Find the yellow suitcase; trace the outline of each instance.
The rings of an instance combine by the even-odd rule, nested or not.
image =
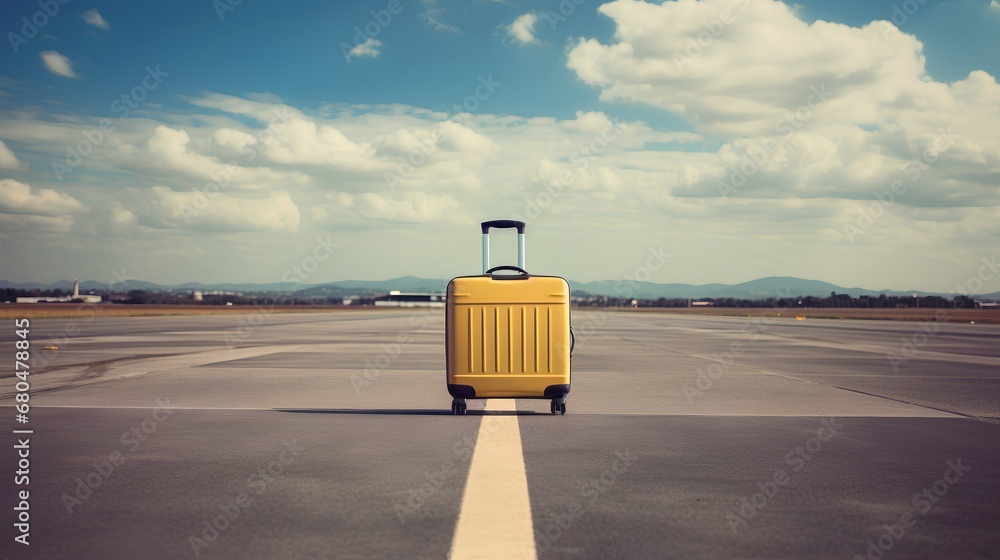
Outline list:
[[[524,269],[524,222],[510,220],[482,222],[483,246],[483,275],[454,278],[448,285],[446,304],[446,354],[447,388],[453,398],[452,407],[453,414],[466,414],[466,398],[535,398],[551,400],[551,413],[566,413],[566,396],[570,390],[572,335],[570,316],[570,286],[562,277],[529,275]],[[489,267],[489,232],[490,228],[516,228],[518,232],[518,266]]]

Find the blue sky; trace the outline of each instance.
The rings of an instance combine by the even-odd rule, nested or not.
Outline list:
[[[493,218],[528,217],[531,270],[582,280],[617,279],[636,274],[650,248],[666,247],[672,257],[648,279],[660,282],[738,282],[771,275],[790,275],[870,288],[949,290],[967,280],[998,247],[1000,148],[996,51],[1000,53],[1000,8],[987,0],[802,2],[790,4],[767,0],[521,2],[424,0],[277,3],[245,0],[218,14],[223,2],[70,3],[43,17],[37,2],[8,3],[4,8],[5,44],[0,53],[0,277],[14,281],[112,277],[116,271],[156,282],[213,281],[273,282],[315,251],[319,238],[337,239],[338,248],[305,282],[412,275],[446,277],[475,271],[479,261],[476,221]],[[111,104],[131,91],[144,98],[125,118]],[[78,164],[58,169],[79,146],[88,151]],[[21,18],[45,22],[34,36]],[[899,190],[888,203],[878,195],[896,184]],[[111,129],[87,145],[102,121]],[[341,53],[364,43],[348,61]],[[228,163],[237,171],[220,183]]]

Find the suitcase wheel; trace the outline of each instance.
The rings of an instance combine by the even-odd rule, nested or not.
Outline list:
[[[562,402],[559,402],[559,399],[553,399],[551,402],[551,413],[565,415],[566,411],[566,406],[565,399],[562,399]]]
[[[454,398],[452,404],[452,413],[455,415],[465,415],[467,412],[467,405],[465,399]]]

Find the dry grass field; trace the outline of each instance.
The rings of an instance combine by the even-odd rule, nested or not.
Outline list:
[[[307,306],[275,305],[247,306],[171,305],[80,304],[55,304],[12,304],[0,305],[0,319],[14,319],[18,318],[41,319],[107,317],[141,317],[183,315],[236,315],[262,312],[267,313],[292,313],[331,312],[351,309],[355,310],[364,308],[337,306]]]
[[[385,307],[306,306],[234,306],[178,305],[65,304],[0,304],[0,319],[28,318],[33,319],[105,317],[152,317],[156,316],[224,314],[233,315],[257,313],[302,313],[335,312],[347,310],[375,312],[399,308]],[[853,308],[824,308],[780,310],[769,308],[731,308],[699,307],[695,308],[613,308],[609,311],[628,313],[646,313],[650,312],[718,316],[750,317],[775,316],[779,313],[782,318],[794,319],[798,316],[803,318],[922,321],[933,320],[952,322],[1000,324],[1000,309],[875,309]],[[597,310],[601,308],[579,308]]]
[[[699,307],[697,308],[623,308],[615,310],[622,312],[655,312],[715,316],[757,317],[764,316],[772,317],[780,314],[781,318],[831,319],[886,320],[919,321],[937,320],[944,322],[952,322],[1000,324],[1000,309],[918,309],[914,308],[894,309],[842,308],[818,308],[778,310],[771,308],[733,308]]]

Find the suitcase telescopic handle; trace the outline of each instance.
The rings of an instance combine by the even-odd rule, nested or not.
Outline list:
[[[511,229],[516,228],[519,235],[524,235],[526,226],[525,222],[513,220],[493,220],[491,221],[482,222],[481,227],[483,235],[488,234],[491,228],[504,229]]]
[[[483,274],[487,274],[487,272],[490,268],[489,263],[489,232],[490,228],[507,229],[513,228],[517,230],[518,238],[518,267],[523,270],[525,267],[525,246],[524,237],[526,224],[522,221],[510,220],[493,220],[481,223],[483,254]]]

